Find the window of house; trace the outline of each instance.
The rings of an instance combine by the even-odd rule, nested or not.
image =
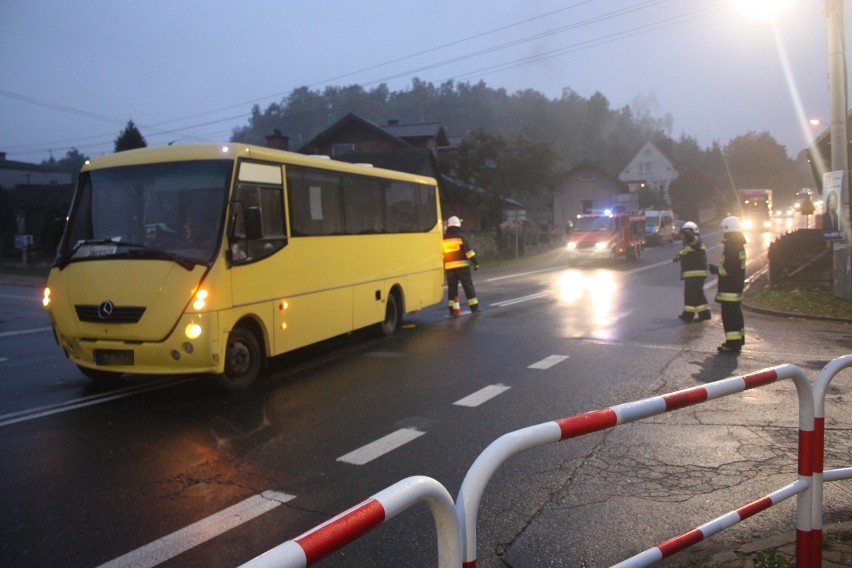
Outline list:
[[[332,156],[338,156],[354,152],[355,150],[355,143],[338,143],[332,145]]]

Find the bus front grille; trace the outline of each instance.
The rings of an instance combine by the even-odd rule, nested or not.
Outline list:
[[[110,306],[110,309],[104,309],[104,304],[99,305],[76,305],[75,309],[79,320],[84,322],[105,323],[120,324],[137,323],[145,311],[146,307],[130,306]]]

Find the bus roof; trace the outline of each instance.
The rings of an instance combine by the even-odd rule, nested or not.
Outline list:
[[[255,160],[277,162],[361,174],[367,173],[377,177],[387,177],[431,185],[436,185],[436,180],[432,177],[374,167],[369,164],[354,164],[331,159],[327,156],[319,155],[310,155],[240,143],[224,143],[222,144],[193,144],[150,147],[112,153],[88,160],[81,171],[87,171],[106,168],[154,163],[198,160],[251,158]]]

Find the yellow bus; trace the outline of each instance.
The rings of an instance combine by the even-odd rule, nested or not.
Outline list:
[[[123,374],[210,374],[226,391],[246,388],[253,382],[269,357],[372,325],[387,336],[395,332],[404,315],[441,301],[443,283],[441,218],[437,183],[431,178],[250,145],[232,144],[172,146],[125,151],[92,159],[82,168],[62,237],[43,298],[58,344],[88,378],[107,381]]]

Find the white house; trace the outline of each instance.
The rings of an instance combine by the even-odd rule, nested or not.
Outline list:
[[[662,191],[666,201],[670,203],[668,192],[671,182],[678,177],[679,173],[672,159],[660,150],[651,142],[647,142],[631,160],[618,176],[621,181],[627,183],[630,192],[635,192],[644,187]]]

